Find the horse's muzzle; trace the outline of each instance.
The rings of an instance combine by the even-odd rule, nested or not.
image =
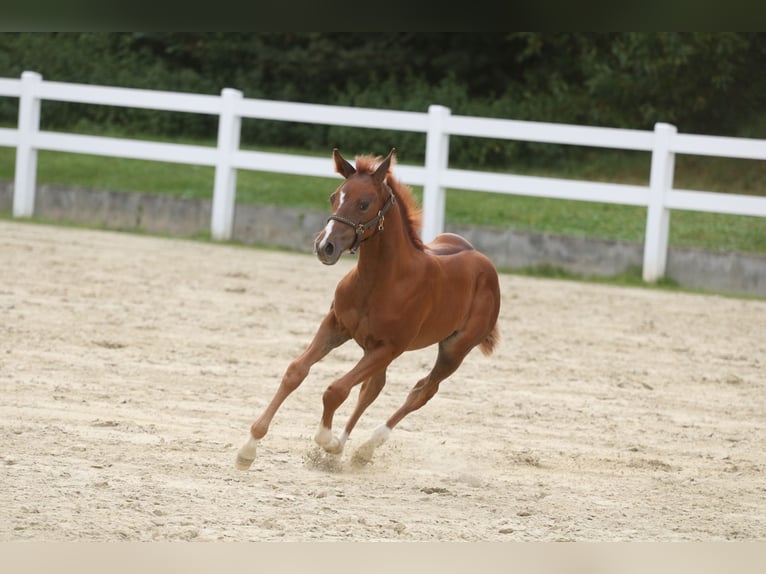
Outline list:
[[[326,265],[332,265],[338,262],[343,250],[339,248],[331,241],[325,239],[322,234],[316,239],[314,247],[315,252],[319,261]]]

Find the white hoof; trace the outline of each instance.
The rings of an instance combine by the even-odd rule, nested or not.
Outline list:
[[[365,464],[370,462],[376,449],[387,441],[392,430],[385,425],[382,425],[376,429],[370,439],[361,445],[355,452],[352,459],[354,463],[361,464]]]
[[[332,431],[322,426],[321,425],[315,436],[315,442],[328,453],[338,455],[342,453],[348,436],[345,431],[341,433],[340,437],[333,436]]]
[[[237,455],[235,465],[238,470],[248,470],[255,459],[258,441],[252,437],[249,437],[248,441],[240,449]]]

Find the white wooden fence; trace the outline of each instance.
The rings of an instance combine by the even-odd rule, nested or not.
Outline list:
[[[646,131],[459,116],[453,116],[447,107],[430,105],[427,113],[381,110],[248,99],[239,90],[224,88],[218,96],[44,81],[37,72],[24,72],[19,79],[0,79],[0,96],[19,98],[18,129],[0,128],[0,146],[16,147],[13,213],[16,218],[33,216],[38,149],[209,166],[215,167],[211,228],[213,239],[231,239],[233,228],[237,170],[244,169],[315,176],[334,177],[331,161],[305,156],[240,150],[241,118],[250,118],[407,131],[426,133],[425,166],[398,165],[397,174],[405,183],[423,186],[423,239],[429,241],[444,229],[445,188],[644,206],[647,210],[642,278],[650,283],[665,275],[671,209],[766,217],[766,197],[725,194],[673,188],[675,153],[766,160],[766,140],[679,134],[674,126],[657,122],[654,131]],[[491,138],[652,152],[649,186],[570,180],[453,169],[449,167],[449,135]],[[217,146],[199,146],[40,131],[39,126],[41,101],[50,100],[217,115],[219,119]]]

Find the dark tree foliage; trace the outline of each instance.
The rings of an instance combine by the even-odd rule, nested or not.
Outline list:
[[[242,90],[246,97],[420,111],[425,111],[430,103],[450,106],[453,114],[649,129],[658,121],[674,123],[683,132],[766,137],[766,33],[445,33],[441,32],[361,33],[202,33],[101,33],[81,33],[0,33],[0,77],[17,77],[25,70],[35,70],[49,80],[213,94],[228,86]],[[47,102],[42,109],[45,129],[68,129],[207,138],[215,135],[216,121],[213,117]],[[422,159],[424,136],[419,134],[247,120],[243,125],[243,141],[250,144],[286,146],[321,151],[338,144],[355,153],[383,152],[392,145],[406,152],[409,160]],[[456,137],[450,152],[455,163],[491,166],[504,166],[513,157],[555,162],[557,153],[548,147]],[[0,123],[13,124],[18,107],[14,99],[0,99]]]

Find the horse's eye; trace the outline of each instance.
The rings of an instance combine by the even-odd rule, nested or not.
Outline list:
[[[330,195],[329,200],[331,205],[334,205],[336,197],[337,197],[337,192],[334,192]]]
[[[368,201],[360,201],[359,204],[359,210],[363,212],[367,210],[368,209],[370,204],[369,203]]]

